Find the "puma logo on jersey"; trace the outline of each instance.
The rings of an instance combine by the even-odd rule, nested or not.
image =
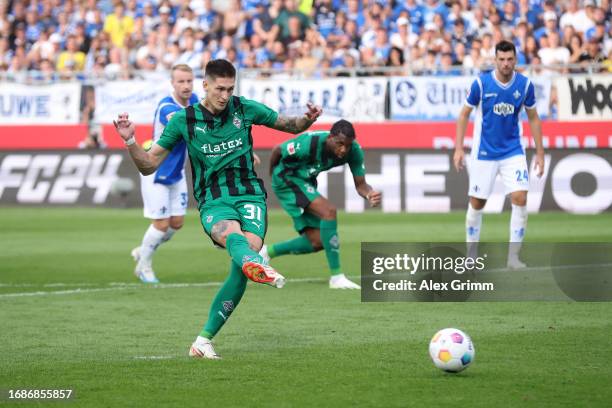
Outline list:
[[[254,221],[251,221],[251,223],[255,225],[258,229],[261,229],[261,223],[258,223]]]
[[[205,128],[200,127],[196,126],[195,125],[195,129],[201,131],[202,133],[206,133],[207,131],[207,129]]]

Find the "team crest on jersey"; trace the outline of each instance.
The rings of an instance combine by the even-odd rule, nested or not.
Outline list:
[[[522,95],[521,94],[518,90],[515,90],[515,93],[514,91],[513,95],[515,99],[520,99],[518,98]]]
[[[213,217],[214,216],[211,215],[207,216],[206,221],[206,223],[211,223],[213,221]]]
[[[241,119],[236,116],[234,116],[233,121],[234,126],[239,129],[240,129],[242,121],[241,120]]]
[[[223,301],[222,304],[224,310],[228,313],[234,310],[234,304],[232,300],[227,300],[229,301]]]

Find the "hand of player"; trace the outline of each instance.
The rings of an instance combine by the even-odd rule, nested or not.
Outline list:
[[[536,153],[534,168],[538,177],[542,177],[544,170],[545,163],[544,154],[543,152],[539,153]]]
[[[458,172],[462,170],[464,165],[464,150],[462,149],[455,149],[453,160],[455,169]]]
[[[322,108],[316,105],[311,102],[308,102],[307,105],[308,110],[305,114],[308,120],[312,121],[316,121],[316,120],[322,113]]]
[[[131,138],[135,136],[135,125],[128,118],[128,113],[123,113],[118,115],[118,120],[114,120],[113,123],[117,132],[125,142]]]
[[[368,201],[372,207],[376,207],[381,204],[382,197],[382,193],[378,191],[372,190],[367,194],[367,197],[366,197]]]
[[[261,160],[257,154],[253,153],[253,159],[254,165],[258,165],[261,164]]]

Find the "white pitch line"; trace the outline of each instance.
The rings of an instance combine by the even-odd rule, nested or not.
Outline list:
[[[221,286],[223,282],[184,283],[152,284],[112,282],[110,287],[87,289],[83,289],[79,288],[75,289],[55,291],[42,291],[30,292],[8,293],[0,294],[0,299],[4,298],[27,297],[57,295],[63,295],[80,294],[100,292],[131,289],[158,289],[181,288],[187,288],[208,287]],[[289,280],[289,282],[296,283],[312,282],[327,281],[327,278],[299,278]]]

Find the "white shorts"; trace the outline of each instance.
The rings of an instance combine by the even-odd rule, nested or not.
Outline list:
[[[145,176],[141,176],[141,190],[144,207],[144,217],[152,219],[165,219],[174,216],[185,216],[188,204],[188,193],[186,180],[184,177],[177,183],[169,185],[154,183],[155,174]]]
[[[472,158],[468,161],[469,173],[469,187],[468,196],[483,199],[488,199],[493,190],[498,173],[504,186],[505,195],[517,191],[528,191],[529,185],[529,177],[527,163],[525,155],[517,155],[501,160],[480,160]]]

